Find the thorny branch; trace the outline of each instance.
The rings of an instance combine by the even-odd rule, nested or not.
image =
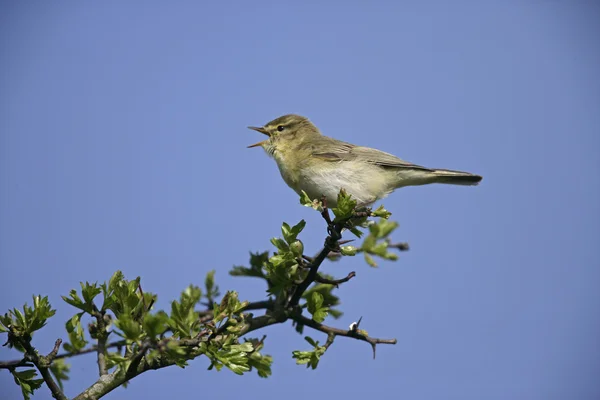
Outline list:
[[[341,232],[345,224],[333,223],[331,219],[327,205],[326,197],[324,195],[322,199],[323,209],[321,214],[325,221],[327,222],[329,235],[327,237],[323,248],[315,258],[310,261],[309,267],[309,271],[306,277],[296,288],[289,302],[289,306],[293,307],[297,306],[303,294],[308,288],[318,277],[318,269],[329,253],[336,250],[339,246],[338,242],[341,238]]]
[[[334,280],[330,279],[328,279],[318,274],[317,275],[315,279],[315,282],[326,284],[335,285],[333,286],[339,287],[339,284],[344,283],[356,276],[356,272],[352,271],[344,278]]]
[[[57,339],[51,352],[46,356],[40,356],[36,350],[33,347],[29,341],[15,335],[18,339],[20,344],[25,351],[25,355],[24,359],[30,360],[37,368],[40,372],[44,381],[50,390],[54,398],[58,400],[67,400],[67,398],[53,378],[50,372],[49,368],[56,356],[62,342],[62,339]]]
[[[362,334],[360,330],[356,329],[352,330],[344,330],[324,325],[302,315],[294,315],[290,318],[298,323],[303,324],[324,333],[328,334],[328,343],[330,335],[348,337],[367,342],[372,345],[373,352],[373,356],[375,359],[376,351],[376,344],[397,344],[397,339],[385,339],[373,338]]]
[[[98,344],[78,351],[57,354],[62,340],[57,340],[53,350],[46,356],[39,356],[29,341],[23,340],[21,344],[25,350],[25,356],[19,360],[0,362],[0,368],[12,369],[20,367],[35,365],[40,371],[54,398],[62,400],[66,398],[50,374],[49,368],[53,360],[97,352],[99,373],[100,377],[93,385],[77,396],[75,400],[99,399],[124,383],[149,370],[155,370],[174,365],[175,361],[166,356],[146,357],[149,350],[165,346],[171,342],[186,349],[186,359],[191,360],[203,354],[200,349],[200,344],[215,340],[222,340],[227,334],[225,324],[216,330],[209,327],[214,316],[211,309],[198,312],[199,324],[206,324],[207,328],[191,339],[177,339],[170,337],[163,338],[157,342],[145,342],[141,344],[135,354],[126,352],[125,356],[131,359],[126,371],[118,368],[112,372],[108,372],[106,364],[106,351],[111,348],[121,348],[127,344],[125,340],[107,343],[108,334],[106,316],[95,309],[93,315],[97,320]],[[318,270],[323,261],[333,254],[339,255],[340,245],[351,241],[341,240],[341,232],[347,225],[343,222],[333,222],[328,210],[326,200],[322,198],[323,210],[321,214],[327,225],[328,234],[322,250],[314,257],[302,256],[309,263],[304,267],[309,270],[305,278],[295,288],[287,304],[271,299],[249,303],[242,311],[265,310],[265,315],[254,317],[249,313],[243,323],[243,327],[236,336],[241,337],[251,332],[290,320],[326,334],[327,338],[324,346],[327,350],[333,343],[337,336],[347,337],[370,343],[375,358],[377,344],[397,344],[396,339],[384,339],[371,337],[358,328],[360,321],[352,325],[349,330],[340,329],[322,324],[302,315],[302,308],[297,307],[305,291],[315,282],[337,286],[348,281],[357,275],[351,271],[346,277],[339,279],[329,279],[319,274]],[[388,247],[403,251],[408,250],[408,243],[388,244]],[[353,218],[369,217],[370,212],[359,212],[354,214]],[[140,285],[139,289],[145,305],[144,295]],[[260,343],[266,339],[264,335]]]

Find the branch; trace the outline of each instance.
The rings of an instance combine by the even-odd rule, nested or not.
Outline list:
[[[54,359],[68,358],[81,355],[92,353],[98,351],[98,345],[94,345],[88,348],[72,352],[67,352],[59,354]],[[116,347],[122,347],[126,345],[126,341],[124,340],[117,341],[105,344],[105,350]]]
[[[107,375],[101,377],[89,388],[84,391],[74,398],[74,400],[80,400],[97,399],[107,394],[127,381],[149,370],[158,370],[175,364],[174,361],[160,357],[150,361],[144,358],[142,350],[148,350],[143,347],[135,357],[138,365],[134,368],[129,368],[126,372],[118,368],[113,372]],[[250,332],[272,325],[281,323],[287,320],[286,313],[276,312],[271,314],[253,318],[246,322],[239,335],[241,337]],[[178,345],[191,348],[192,350],[188,355],[188,359],[192,359],[202,354],[197,348],[201,343],[210,340],[220,340],[220,336],[215,337],[210,339],[204,336],[198,338],[174,340]]]
[[[94,304],[92,315],[96,320],[96,332],[97,344],[96,348],[97,352],[97,360],[99,376],[105,375],[108,373],[106,363],[106,344],[109,334],[107,331],[107,321],[105,321],[106,314],[102,311],[98,310]],[[141,293],[142,299],[144,302],[144,307],[145,305],[144,294],[140,284],[138,284],[138,288]]]
[[[297,287],[289,302],[289,307],[295,307],[299,302],[303,294],[313,282],[317,279],[319,267],[332,250],[336,249],[338,240],[341,239],[341,232],[343,228],[343,224],[334,224],[331,220],[327,206],[325,196],[322,200],[323,206],[322,216],[328,224],[328,230],[329,234],[325,240],[324,248],[319,253],[310,263],[310,270],[306,277]]]
[[[106,359],[106,347],[107,335],[103,335],[98,337],[97,354],[97,360],[99,375],[102,376],[107,374]]]
[[[94,345],[87,348],[76,351],[58,354],[52,359],[61,359],[74,357],[91,353],[99,352],[100,342],[98,345]],[[18,360],[4,361],[0,361],[0,369],[9,369],[19,367],[29,367],[33,366],[29,357],[25,357]],[[242,311],[259,310],[263,309],[268,310],[273,308],[274,301],[268,299],[266,300],[258,301],[249,303]],[[213,310],[205,310],[198,312],[201,323],[205,323],[213,319]],[[126,345],[126,340],[119,340],[113,342],[104,344],[104,353],[111,348],[122,347]]]
[[[350,330],[344,330],[324,325],[317,322],[300,314],[296,315],[291,315],[290,318],[298,323],[303,324],[314,329],[322,332],[328,334],[328,339],[327,343],[331,344],[333,340],[330,335],[348,337],[367,342],[372,345],[373,352],[373,356],[375,359],[376,352],[375,352],[377,344],[397,344],[397,339],[385,339],[373,338],[362,334],[358,329]]]
[[[356,272],[352,271],[344,278],[339,279],[335,280],[328,279],[318,274],[317,275],[315,279],[316,282],[320,283],[333,285],[337,287],[340,285],[338,284],[344,283],[356,276]]]
[[[26,358],[24,358],[19,360],[5,361],[0,361],[0,369],[13,369],[19,367],[30,367],[35,366]]]
[[[67,398],[62,391],[53,378],[48,368],[56,357],[62,341],[60,338],[56,340],[53,350],[46,356],[40,356],[28,340],[23,339],[19,336],[16,336],[26,353],[26,356],[30,359],[40,372],[41,375],[51,392],[53,397],[58,400],[67,400]]]
[[[53,358],[54,360],[59,359],[68,358],[76,356],[83,355],[95,352],[98,350],[98,346],[95,345],[88,348],[72,352],[67,352],[58,354]],[[28,356],[20,360],[0,361],[0,369],[4,368],[9,369],[17,367],[27,366],[28,367],[32,366]],[[105,345],[105,349],[117,347],[121,347],[126,345],[126,340],[120,340]]]

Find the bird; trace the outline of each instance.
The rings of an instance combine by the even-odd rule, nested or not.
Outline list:
[[[429,168],[405,161],[391,154],[373,148],[355,145],[326,136],[306,117],[294,114],[288,114],[277,118],[260,127],[250,126],[248,128],[266,135],[267,139],[251,145],[247,148],[262,147],[267,154],[275,160],[281,175],[286,184],[301,196],[303,191],[312,199],[319,199],[325,197],[329,207],[337,207],[338,192],[343,189],[355,199],[358,206],[366,207],[387,196],[395,190],[407,186],[416,186],[437,183],[456,185],[475,186],[482,180],[482,176],[457,170]]]

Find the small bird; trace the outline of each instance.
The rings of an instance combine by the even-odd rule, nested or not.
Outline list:
[[[275,159],[283,179],[296,193],[301,194],[303,190],[313,199],[319,199],[325,195],[329,207],[336,207],[338,193],[342,188],[354,198],[359,206],[368,206],[401,187],[438,183],[474,186],[482,180],[481,176],[465,172],[442,169],[431,169],[404,161],[391,154],[368,147],[357,146],[322,135],[318,128],[307,118],[299,115],[289,114],[273,120],[261,127],[247,127],[270,137],[247,147],[262,147],[268,155]]]

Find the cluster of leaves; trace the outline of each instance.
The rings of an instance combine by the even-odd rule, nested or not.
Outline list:
[[[54,315],[56,311],[52,307],[47,297],[38,296],[33,296],[33,307],[24,304],[22,311],[17,308],[12,309],[0,317],[0,333],[8,333],[8,339],[5,344],[10,348],[14,348],[22,353],[27,353],[26,347],[30,342],[34,333],[42,328],[46,325],[48,319]],[[20,386],[23,395],[25,399],[29,399],[31,394],[43,384],[43,379],[37,378],[37,371],[28,364],[25,369],[10,368],[10,371],[13,376],[15,383]],[[31,361],[35,354],[24,354],[24,360]],[[60,380],[58,384],[63,384]]]
[[[271,257],[268,252],[250,254],[250,267],[236,266],[229,272],[233,276],[245,276],[265,279],[268,285],[268,293],[277,297],[288,294],[289,290],[306,276],[306,269],[311,266],[305,262],[306,257],[302,253],[305,247],[298,237],[305,225],[304,219],[292,227],[284,222],[282,226],[282,238],[272,238],[271,243],[277,248]],[[373,256],[393,261],[398,259],[397,254],[389,251],[390,241],[389,236],[398,227],[398,223],[387,220],[392,214],[381,205],[375,211],[367,208],[357,208],[357,202],[342,189],[338,195],[336,207],[331,209],[334,215],[333,224],[339,224],[359,238],[363,235],[362,229],[367,229],[369,233],[360,246],[347,245],[339,247],[339,254],[330,254],[328,258],[332,260],[339,260],[341,256],[352,256],[363,252],[366,263],[373,267],[377,266]],[[312,316],[313,320],[321,324],[328,315],[338,319],[343,313],[336,308],[340,303],[340,299],[333,292],[336,287],[329,284],[315,283],[301,296],[305,301],[304,306]],[[327,348],[320,345],[308,336],[306,340],[315,348],[311,352],[296,351],[292,354],[299,364],[304,364],[316,368],[319,358]],[[322,213],[325,208],[321,200],[311,198],[303,191],[299,203]],[[296,322],[296,330],[302,335],[305,326]],[[332,276],[321,273],[324,278],[333,280]],[[374,216],[378,221],[368,219]]]
[[[301,220],[300,222],[292,227],[284,222],[281,229],[284,239],[278,238],[272,238],[271,243],[276,247],[277,251],[265,264],[265,276],[270,284],[268,291],[271,294],[276,296],[282,294],[283,291],[293,286],[294,282],[301,280],[306,273],[299,268],[304,264],[302,259],[304,248],[303,243],[297,239],[298,234],[302,231],[305,226],[305,221]]]
[[[397,254],[389,251],[390,242],[389,235],[400,225],[396,222],[392,221],[387,221],[392,214],[381,205],[377,209],[373,210],[366,208],[358,208],[355,200],[342,189],[337,197],[337,207],[331,209],[335,216],[334,223],[343,223],[345,227],[351,231],[356,237],[361,238],[363,233],[359,228],[368,228],[369,234],[364,240],[361,246],[340,246],[340,254],[343,256],[353,256],[359,253],[364,253],[364,257],[367,264],[373,267],[377,266],[373,256],[377,256],[387,260],[395,261],[399,258]],[[322,211],[323,203],[317,200],[312,200],[304,191],[300,198],[301,204]],[[375,217],[380,219],[378,221],[368,220],[368,217]]]
[[[309,351],[293,351],[293,357],[298,365],[305,365],[309,368],[316,369],[320,360],[321,356],[327,351],[327,347],[319,345],[319,342],[315,340],[308,336],[306,336],[305,339],[312,347],[313,345],[313,350]]]
[[[264,340],[242,338],[252,324],[252,315],[244,312],[249,303],[240,301],[235,291],[229,291],[218,301],[221,294],[214,280],[215,270],[206,275],[204,291],[192,284],[182,292],[179,299],[171,302],[170,311],[154,309],[157,298],[154,294],[142,291],[139,277],[128,281],[119,270],[106,282],[101,284],[84,282],[79,291],[73,289],[63,300],[78,310],[65,324],[68,340],[63,346],[67,356],[89,350],[90,341],[107,351],[103,352],[104,373],[123,374],[126,380],[148,369],[174,365],[185,367],[188,361],[202,355],[208,357],[211,363],[209,369],[221,370],[224,366],[239,375],[255,369],[260,377],[268,377],[271,373],[272,357],[261,354]],[[288,300],[300,283],[306,280],[315,258],[304,255],[304,245],[299,236],[305,227],[305,220],[292,226],[284,222],[281,228],[281,237],[271,239],[275,252],[251,253],[249,266],[236,266],[229,272],[233,276],[247,276],[265,280],[270,301],[267,315],[278,305],[286,307]],[[343,190],[339,194],[335,208],[331,208],[334,217],[329,228],[348,230],[360,239],[365,229],[369,232],[360,246],[347,245],[339,246],[335,240],[328,258],[333,259],[363,253],[368,265],[375,267],[374,255],[393,262],[398,256],[390,251],[389,235],[398,227],[398,223],[387,221],[391,214],[382,206],[374,210],[357,207],[355,200]],[[33,296],[33,308],[25,305],[22,310],[14,309],[0,317],[0,333],[8,333],[7,345],[24,353],[23,363],[10,370],[26,399],[43,383],[29,362],[33,360],[28,354],[34,332],[42,328],[55,313],[46,297]],[[338,318],[343,314],[338,308],[341,299],[333,292],[338,286],[323,282],[335,280],[321,271],[318,280],[314,282],[302,293],[300,310],[307,310],[315,323],[322,323],[328,316]],[[313,348],[309,351],[293,351],[293,357],[298,363],[314,369],[333,340],[332,335],[324,346],[307,336],[306,340]],[[63,381],[68,379],[69,366],[60,358],[42,356],[36,360],[47,360],[47,366],[62,390]],[[321,201],[311,199],[303,192],[299,202],[320,212],[327,211]],[[296,321],[296,330],[302,334],[305,326]],[[198,312],[200,305],[208,305],[210,309]],[[378,221],[368,219],[374,216]]]
[[[197,310],[203,298],[212,301],[221,294],[214,282],[214,270],[208,273],[205,282],[206,294],[197,286],[191,285],[182,292],[179,300],[172,301],[170,314],[163,310],[154,311],[152,306],[156,300],[156,296],[148,292],[142,293],[139,277],[130,281],[126,280],[121,272],[117,271],[106,284],[81,283],[81,291],[72,290],[63,300],[78,310],[65,324],[70,342],[63,345],[65,351],[74,355],[85,349],[90,340],[102,340],[106,347],[112,348],[105,353],[106,369],[125,373],[131,368],[138,368],[140,359],[135,355],[143,355],[147,365],[176,365],[183,367],[187,365],[187,361],[201,355],[206,355],[218,371],[224,366],[239,374],[255,369],[260,377],[268,377],[271,373],[271,357],[260,353],[263,343],[250,338],[241,344],[238,337],[242,334],[246,316],[242,311],[249,302],[240,302],[235,291],[226,292],[220,303],[214,303],[213,313],[208,313],[209,318],[203,321]],[[7,345],[23,352],[32,339],[32,334],[44,326],[49,318],[55,314],[46,297],[34,296],[32,308],[25,304],[22,311],[14,308],[0,318],[0,332],[8,333]],[[14,367],[11,371],[26,400],[43,383],[43,379],[38,379],[35,369],[18,370]],[[64,380],[68,379],[69,366],[61,358],[52,361],[48,367],[61,388]],[[91,319],[86,332],[81,320],[85,318]],[[121,339],[107,344],[107,339],[114,336]]]

